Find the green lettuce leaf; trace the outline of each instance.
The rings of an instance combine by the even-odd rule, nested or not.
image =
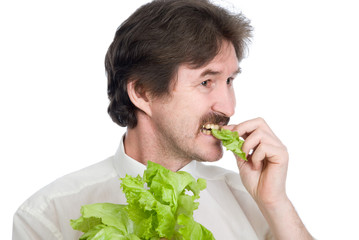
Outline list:
[[[134,177],[127,175],[122,179],[121,186],[126,196],[128,205],[105,203],[99,203],[82,206],[81,211],[82,216],[75,220],[71,220],[71,226],[76,230],[84,232],[80,239],[83,240],[126,240],[149,239],[154,240],[163,238],[168,239],[199,239],[210,240],[214,238],[211,232],[203,226],[195,221],[193,217],[193,212],[198,208],[199,203],[194,200],[200,199],[199,192],[206,188],[206,181],[200,178],[196,180],[189,173],[181,171],[173,172],[165,168],[160,165],[149,161],[142,179],[140,176]]]
[[[73,229],[81,231],[85,233],[80,239],[90,239],[94,240],[99,239],[128,239],[122,237],[129,237],[133,231],[133,223],[129,220],[127,212],[125,205],[114,204],[110,203],[96,203],[94,204],[85,205],[81,207],[81,212],[82,216],[76,220],[71,220],[71,225]]]
[[[213,129],[211,131],[213,136],[222,141],[223,146],[225,146],[227,150],[230,150],[242,159],[246,161],[247,161],[246,155],[242,150],[242,146],[244,142],[245,141],[239,138],[238,132],[234,131],[233,132],[229,130],[225,129],[219,129],[221,130]]]

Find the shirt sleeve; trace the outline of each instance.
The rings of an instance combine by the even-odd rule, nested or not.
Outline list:
[[[35,211],[30,209],[19,209],[14,216],[13,223],[13,227],[12,240],[63,240],[63,236],[53,224],[47,219],[39,214]]]

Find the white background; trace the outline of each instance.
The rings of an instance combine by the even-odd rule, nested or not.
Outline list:
[[[237,111],[231,123],[236,123],[259,116],[263,117],[286,145],[291,156],[287,185],[288,193],[302,219],[312,234],[319,239],[356,239],[357,235],[359,207],[358,145],[359,127],[358,105],[359,101],[358,92],[359,21],[358,8],[354,0],[321,1],[309,0],[295,1],[281,0],[238,0],[231,3],[251,20],[255,30],[248,57],[242,63],[243,72],[236,81]],[[12,215],[20,204],[36,191],[57,178],[101,160],[114,153],[124,129],[116,126],[107,115],[106,77],[103,64],[106,51],[119,24],[145,1],[94,1],[90,0],[34,1],[19,0],[15,1],[1,1],[0,6],[0,115],[1,203],[0,203],[2,239],[11,239]],[[228,154],[217,164],[236,171],[232,156]]]

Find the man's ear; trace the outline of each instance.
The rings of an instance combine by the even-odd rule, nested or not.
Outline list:
[[[152,114],[152,111],[151,111],[149,99],[147,96],[146,92],[140,87],[135,88],[135,81],[129,81],[127,84],[127,89],[128,95],[131,101],[137,108],[141,110],[149,116],[153,115]]]

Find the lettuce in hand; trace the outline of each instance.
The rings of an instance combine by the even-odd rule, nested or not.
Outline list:
[[[199,198],[200,191],[206,188],[206,181],[200,178],[196,180],[188,173],[183,171],[173,172],[153,162],[149,162],[142,179],[140,176],[134,177],[127,175],[122,180],[121,186],[126,196],[128,205],[105,203],[99,203],[82,206],[81,210],[82,216],[76,220],[71,220],[71,226],[76,230],[84,232],[80,239],[83,240],[127,240],[150,239],[152,240],[164,238],[169,239],[206,239],[210,240],[214,238],[211,232],[193,219],[193,211],[198,208],[199,203],[195,201]]]
[[[211,131],[213,136],[222,141],[222,145],[226,147],[227,150],[230,150],[242,159],[246,161],[247,161],[246,155],[242,150],[242,146],[244,142],[244,140],[243,140],[239,137],[238,132],[234,131],[233,132],[229,130],[221,128],[220,130],[216,129],[212,129]]]

